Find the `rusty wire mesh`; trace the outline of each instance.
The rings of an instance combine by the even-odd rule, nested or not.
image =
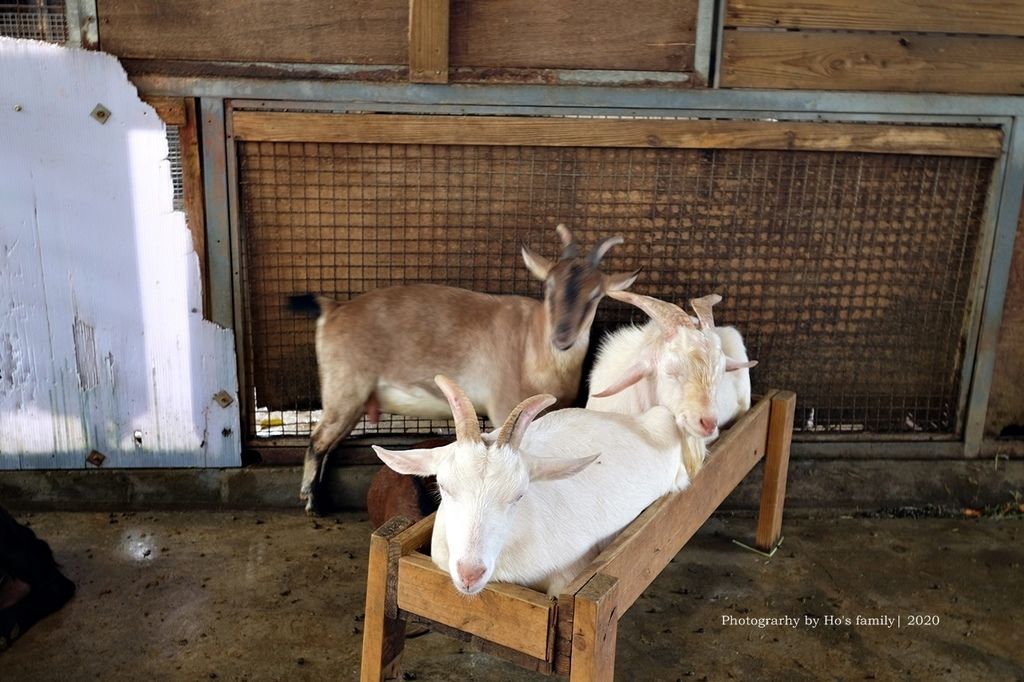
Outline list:
[[[64,0],[17,0],[13,2],[0,2],[0,36],[31,39],[63,44],[68,41],[68,31]]]
[[[168,160],[170,168],[172,183],[173,210],[184,210],[184,172],[182,156],[182,149],[179,126],[166,125],[166,135],[168,146]]]
[[[552,226],[565,221],[586,246],[611,233],[627,238],[606,260],[607,270],[644,269],[634,290],[678,303],[716,290],[724,296],[715,318],[744,332],[750,355],[761,363],[752,373],[756,391],[775,386],[795,390],[799,396],[797,430],[825,434],[954,433],[957,427],[964,326],[992,161],[984,159],[859,153],[247,142],[238,145],[240,194],[243,217],[243,282],[249,378],[263,412],[249,421],[250,434],[305,434],[317,414],[292,411],[315,407],[318,400],[312,321],[287,312],[284,300],[291,293],[316,291],[343,300],[376,287],[426,280],[495,293],[541,294],[517,255],[523,241],[551,257],[559,251]],[[633,309],[606,299],[599,308],[593,339],[610,327],[645,318]],[[399,418],[357,432],[428,432],[445,425]]]

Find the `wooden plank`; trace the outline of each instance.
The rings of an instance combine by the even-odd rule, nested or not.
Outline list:
[[[193,247],[198,257],[202,291],[202,314],[209,320],[211,294],[206,249],[206,236],[204,206],[204,187],[201,167],[202,163],[198,130],[198,119],[197,104],[195,98],[184,98],[185,121],[179,128],[179,135],[183,181],[183,198],[187,224],[192,236]]]
[[[169,97],[147,96],[142,99],[155,109],[160,119],[168,126],[183,126],[187,123],[186,110],[186,102],[185,98],[177,97]]]
[[[575,627],[567,628],[565,621],[576,619],[576,614],[563,608],[598,572],[619,579],[618,607],[624,613],[761,458],[765,451],[772,392],[761,400],[714,444],[707,462],[686,490],[660,499],[641,514],[559,595],[559,617],[558,632],[572,631],[575,637]],[[556,646],[556,654],[562,659],[570,647],[561,639]],[[556,660],[557,671],[564,671],[564,660]]]
[[[1018,0],[867,0],[855,2],[847,0],[730,0],[726,5],[726,27],[739,27],[862,30],[982,34],[1024,36],[1024,5]]]
[[[570,682],[612,682],[614,678],[614,667],[618,618],[622,615],[617,601],[619,581],[612,577],[598,573],[576,594],[574,611],[576,615],[572,643]]]
[[[408,38],[407,32],[408,0],[352,0],[327,6],[316,0],[295,0],[285,3],[274,0],[226,0],[200,3],[189,0],[96,0],[100,22],[101,49],[121,57],[157,59],[321,63],[403,64],[407,58]]]
[[[528,0],[453,0],[451,11],[451,63],[456,66],[661,71],[691,71],[693,66],[697,1],[693,0],[632,0],[625,12],[620,0],[550,0],[543,2]]]
[[[393,541],[398,544],[400,551],[403,556],[421,548],[431,540],[436,514],[436,512],[416,522],[396,536]]]
[[[636,147],[655,148],[780,149],[993,157],[1001,153],[1001,132],[995,129],[843,123],[671,120],[576,119],[487,116],[350,115],[311,113],[241,111],[234,113],[234,135],[239,139],[253,141],[471,145]]]
[[[448,78],[449,30],[449,0],[410,0],[409,19],[409,79],[413,82],[436,83],[446,83]]]
[[[846,34],[798,32],[725,31],[721,79],[722,87],[754,87],[758,88],[1002,94],[1024,94],[1024,44],[1018,38],[922,35],[910,34]]]
[[[367,582],[360,676],[361,682],[377,682],[381,680],[397,679],[401,653],[404,647],[405,622],[387,615],[385,607],[389,578],[389,562],[388,558],[389,540],[410,524],[407,519],[396,518],[391,520],[371,535],[367,575]]]
[[[796,402],[796,394],[789,391],[780,391],[772,400],[768,430],[762,488],[756,536],[756,545],[766,552],[774,548],[781,536],[781,528]]]
[[[552,617],[554,602],[541,593],[513,584],[492,583],[472,599],[455,590],[448,574],[435,567],[428,556],[412,554],[399,559],[398,601],[399,608],[469,633],[536,658],[546,658],[553,628]]]
[[[552,674],[553,670],[551,661],[547,659],[539,659],[460,630],[422,617],[405,611],[400,611],[399,615],[410,624],[418,624],[427,626],[430,630],[467,643],[481,652],[510,662],[519,667],[546,675]]]

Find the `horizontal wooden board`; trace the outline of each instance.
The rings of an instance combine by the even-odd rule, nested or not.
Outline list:
[[[695,533],[764,455],[766,446],[771,402],[771,396],[760,401],[715,444],[705,465],[686,490],[663,498],[652,505],[624,530],[566,590],[566,594],[573,594],[598,573],[619,578],[618,605],[621,613],[625,612],[690,538]]]
[[[186,110],[186,102],[185,98],[177,97],[143,97],[144,101],[154,108],[158,116],[167,126],[185,126],[187,121]]]
[[[284,3],[273,0],[194,2],[190,0],[96,0],[100,26],[101,49],[121,57],[162,59],[281,62],[395,64],[408,63],[408,0],[354,0],[329,6],[314,0],[296,0]]]
[[[840,151],[983,157],[997,157],[1001,149],[1001,133],[996,129],[837,123],[677,120],[635,120],[459,116],[353,115],[241,111],[234,114],[233,128],[236,139],[272,142],[303,142],[526,146],[676,148]]]
[[[421,554],[411,554],[399,560],[398,604],[400,608],[542,660],[547,656],[549,640],[552,635],[554,602],[541,593],[512,584],[492,583],[474,598],[468,598],[455,589],[448,574],[438,569],[429,558]]]
[[[749,31],[725,31],[720,83],[723,87],[993,94],[1024,94],[1024,40],[1018,38],[992,37],[879,34],[842,34],[811,32]]]
[[[863,0],[854,3],[847,0],[730,0],[726,4],[726,27],[741,27],[864,30],[986,34],[1024,36],[1024,4],[1019,0]]]
[[[451,0],[451,63],[458,66],[671,71],[692,71],[697,0],[635,0],[626,7],[618,0],[550,0],[543,2],[528,0]]]
[[[555,666],[557,673],[566,674],[570,671],[569,655],[575,630],[574,598],[598,573],[618,579],[616,604],[620,618],[754,466],[765,454],[772,399],[778,394],[772,390],[715,443],[705,465],[686,490],[662,498],[651,505],[626,528],[615,539],[558,597],[558,618],[556,630]]]

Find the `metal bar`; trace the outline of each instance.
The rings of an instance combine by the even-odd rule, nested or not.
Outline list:
[[[791,446],[792,455],[796,458],[813,459],[845,458],[854,459],[887,459],[895,457],[905,458],[956,459],[964,457],[964,444],[956,441],[919,442],[897,441],[818,442],[800,442],[794,441]]]
[[[244,78],[203,78],[153,75],[139,75],[132,79],[143,94],[255,99],[274,99],[360,103],[428,104],[449,106],[470,105],[513,107],[560,107],[585,115],[596,108],[638,111],[652,109],[705,111],[704,117],[715,111],[806,112],[824,115],[846,113],[982,116],[1024,116],[1024,97],[947,95],[933,93],[903,94],[815,91],[787,91],[637,88],[633,87],[512,85],[410,84],[335,82],[320,80],[279,80]]]
[[[93,50],[99,49],[99,39],[98,18],[96,0],[69,0],[68,5],[76,5],[75,11],[76,15],[74,26],[71,22],[72,16],[70,9],[68,15],[69,43],[73,31],[77,41],[76,47]]]
[[[716,29],[715,18],[715,0],[698,0],[695,31],[694,73],[703,84],[707,85],[711,84],[711,68],[715,43],[715,33]]]
[[[233,105],[227,100],[224,104],[225,146],[225,165],[227,188],[227,200],[231,271],[230,289],[233,303],[232,312],[234,322],[236,358],[240,400],[240,421],[244,433],[249,433],[256,407],[255,393],[251,388],[251,376],[248,327],[245,320],[245,293],[242,280],[242,233],[238,194],[239,190],[236,146],[233,130]]]
[[[205,219],[207,234],[207,258],[210,280],[211,320],[225,328],[234,329],[233,277],[232,272],[230,219],[229,215],[226,152],[225,113],[223,99],[203,98],[200,103],[205,209]]]
[[[1022,199],[1024,192],[1024,118],[1016,118],[1009,134],[1007,162],[1002,184],[990,265],[987,274],[988,286],[985,294],[970,397],[967,407],[967,416],[964,434],[964,448],[966,457],[976,457],[980,453],[986,422],[988,406],[995,364],[997,346]]]
[[[1003,134],[1003,153],[994,165],[992,177],[989,185],[981,231],[976,252],[976,260],[969,289],[969,306],[962,331],[964,344],[960,384],[960,395],[958,399],[956,433],[962,437],[966,427],[968,405],[974,388],[972,379],[975,374],[979,332],[981,326],[986,292],[993,281],[989,279],[1000,210],[1000,201],[1009,158],[1013,119],[1008,119],[1002,124]]]
[[[727,0],[714,0],[715,12],[714,19],[715,27],[713,51],[712,79],[714,88],[720,88],[720,78],[722,59],[724,36],[724,28],[726,12],[726,6]]]
[[[82,44],[81,16],[79,0],[68,0],[65,4],[65,12],[67,28],[67,39],[66,46],[80,48]]]

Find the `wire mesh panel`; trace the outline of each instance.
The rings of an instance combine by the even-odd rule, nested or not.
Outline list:
[[[956,432],[965,323],[986,194],[993,169],[992,159],[856,153],[727,150],[523,147],[245,142],[238,144],[248,371],[260,411],[249,433],[304,434],[317,414],[294,410],[315,408],[318,399],[312,321],[287,312],[287,295],[311,291],[344,300],[374,288],[412,282],[436,282],[488,292],[540,296],[541,288],[521,263],[518,246],[524,242],[550,257],[559,252],[553,225],[565,221],[585,246],[616,233],[627,239],[604,260],[607,271],[644,269],[633,290],[678,303],[715,291],[725,296],[714,312],[719,323],[736,325],[745,335],[751,356],[761,362],[752,372],[755,391],[774,386],[795,390],[800,398],[796,428],[813,434]],[[644,321],[639,311],[607,299],[599,307],[594,336],[625,321]],[[403,420],[382,423],[378,431],[432,431],[440,425]]]
[[[179,126],[166,125],[166,133],[168,148],[168,160],[171,170],[173,206],[174,210],[184,210],[184,172],[182,158],[182,148]]]
[[[0,2],[0,36],[33,39],[62,44],[68,41],[68,31],[64,0],[17,0],[13,2]]]

